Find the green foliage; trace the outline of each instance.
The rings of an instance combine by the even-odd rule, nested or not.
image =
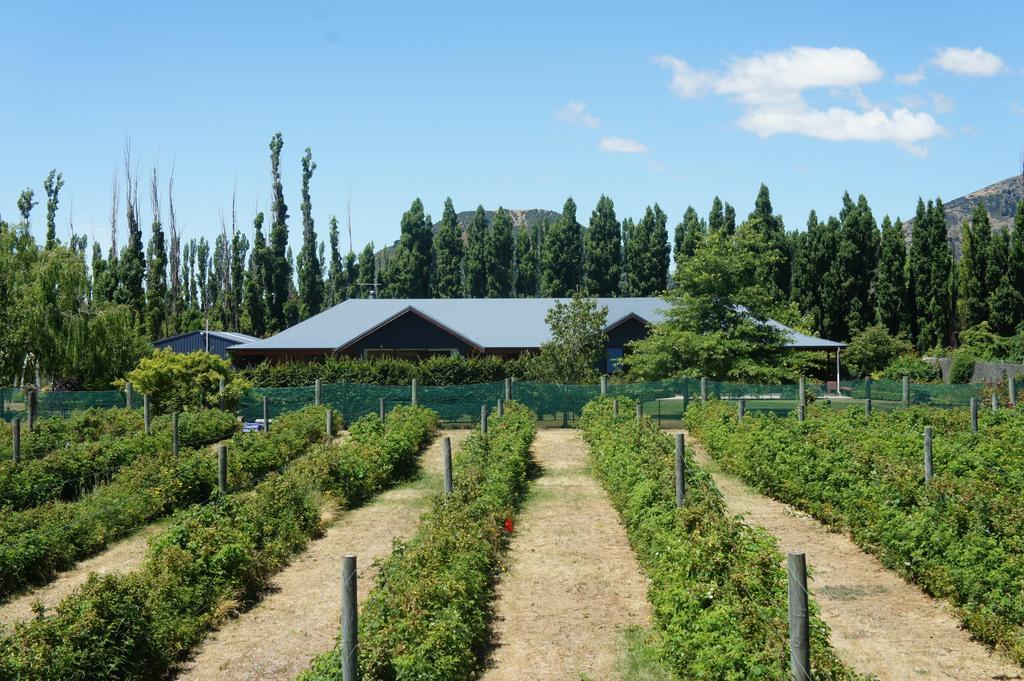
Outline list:
[[[366,498],[412,466],[419,450],[432,436],[437,422],[431,413],[417,406],[394,409],[386,428],[360,427],[341,445],[321,446],[279,474],[272,474],[248,493],[218,497],[213,503],[194,507],[176,516],[172,525],[153,541],[140,569],[132,574],[93,579],[63,601],[54,614],[16,627],[14,633],[0,640],[0,674],[26,679],[61,678],[156,678],[165,675],[175,661],[223,619],[223,603],[233,601],[244,607],[258,599],[274,574],[321,532],[319,494],[344,488],[355,491],[353,497]]]
[[[917,408],[866,417],[860,410],[812,410],[806,422],[750,414],[738,425],[732,407],[715,404],[704,409],[691,407],[686,423],[723,466],[763,492],[810,513],[826,523],[850,532],[855,542],[877,556],[886,565],[933,595],[952,599],[967,629],[978,639],[1007,653],[1019,663],[1024,661],[1024,605],[1019,588],[1024,579],[1024,553],[1018,540],[1024,533],[1024,518],[1018,510],[1024,482],[1024,462],[1019,443],[1024,434],[1024,422],[1018,412],[981,413],[980,434],[970,433],[967,410]],[[921,455],[923,425],[933,426],[935,474],[930,485],[924,484]]]
[[[127,382],[131,382],[134,390],[140,394],[149,396],[154,413],[162,413],[222,405],[226,408],[232,408],[237,403],[248,384],[241,378],[232,372],[229,362],[215,355],[201,351],[189,353],[176,353],[169,349],[160,349],[140,361],[137,367],[116,383],[120,388]],[[222,378],[225,383],[224,393],[219,392],[219,383]]]
[[[503,416],[490,420],[488,436],[470,435],[454,458],[454,492],[449,496],[437,495],[432,509],[423,516],[416,533],[408,542],[397,542],[391,555],[381,565],[374,586],[359,615],[359,676],[366,681],[414,679],[421,681],[475,678],[489,635],[488,621],[498,563],[507,543],[504,520],[513,516],[527,485],[526,472],[530,446],[535,435],[534,416],[520,404],[509,403]],[[338,648],[315,659],[310,669],[298,677],[303,681],[331,680],[340,676],[341,662]]]
[[[583,285],[583,261],[584,257],[582,228],[576,220],[576,205],[570,196],[565,202],[561,218],[549,226],[543,236],[543,244],[541,254],[541,295],[547,297],[562,297],[570,295]]]
[[[947,242],[947,230],[944,210],[941,200],[925,203],[919,199],[912,232],[912,239],[908,259],[910,297],[913,306],[911,314],[912,338],[919,351],[938,345],[945,345],[951,340],[953,307],[952,255]]]
[[[499,207],[495,215],[490,229],[487,234],[485,245],[485,266],[487,277],[486,296],[490,298],[504,298],[511,297],[514,254],[513,228],[511,220],[503,208]]]
[[[875,290],[875,308],[877,321],[887,329],[891,335],[895,335],[908,330],[907,313],[906,245],[902,222],[898,218],[894,224],[887,215],[882,222],[879,259],[874,286]]]
[[[55,169],[50,171],[47,177],[44,181],[44,190],[47,196],[47,209],[46,220],[47,224],[46,241],[46,248],[48,249],[53,247],[59,243],[56,234],[56,213],[59,201],[59,193],[64,184],[61,173],[58,173]]]
[[[758,276],[765,286],[771,289],[781,298],[788,298],[791,291],[791,260],[785,236],[785,229],[782,217],[773,213],[769,191],[766,185],[761,184],[755,202],[754,210],[740,227],[740,231],[747,231],[760,237],[750,242],[756,245],[761,258],[758,264]]]
[[[660,636],[659,655],[678,679],[777,679],[787,677],[789,664],[786,632],[786,577],[775,540],[766,531],[749,527],[726,513],[722,498],[708,474],[687,454],[686,500],[682,509],[675,508],[673,474],[674,443],[649,417],[636,422],[631,401],[619,399],[621,417],[613,416],[612,399],[597,399],[585,407],[581,424],[597,474],[623,520],[633,548],[649,580],[648,593],[655,628]],[[811,656],[814,679],[856,678],[839,661],[829,644],[829,631],[811,601]]]
[[[431,296],[430,286],[434,257],[432,249],[433,234],[429,217],[425,215],[422,202],[417,198],[413,202],[408,211],[403,214],[401,222],[401,237],[394,254],[394,268],[390,294],[395,297],[416,298],[426,298]]]
[[[962,253],[958,266],[958,303],[960,307],[960,321],[963,326],[972,327],[987,319],[989,314],[988,299],[994,289],[994,284],[998,283],[998,277],[990,282],[990,274],[994,276],[996,268],[992,267],[990,272],[992,249],[992,231],[987,212],[980,202],[974,209],[970,222],[965,221],[961,230],[962,240]]]
[[[513,286],[516,297],[533,297],[537,295],[539,282],[538,275],[540,264],[538,255],[540,247],[539,237],[542,228],[542,224],[532,228],[528,227],[521,229],[516,233],[515,255],[515,265]]]
[[[620,224],[616,217],[613,200],[602,194],[591,215],[589,226],[584,236],[585,242],[584,276],[588,294],[598,297],[611,297],[617,295],[622,271],[622,257]]]
[[[255,387],[297,387],[313,385],[318,377],[325,383],[343,383],[382,385],[408,385],[414,377],[422,385],[462,385],[500,381],[507,377],[528,378],[521,370],[522,360],[505,360],[496,356],[472,356],[435,356],[420,361],[386,358],[367,360],[345,357],[330,357],[320,360],[307,362],[263,363],[240,371],[239,376]]]
[[[287,253],[288,244],[287,207],[285,203],[280,171],[280,156],[283,145],[283,135],[279,132],[272,137],[270,144],[270,152],[272,177],[271,212],[271,224],[267,254],[264,264],[268,287],[266,291],[268,311],[268,330],[279,331],[287,328],[285,306],[289,296],[289,286],[292,276],[292,262]]]
[[[596,301],[576,292],[568,303],[557,300],[546,316],[546,321],[551,333],[551,339],[541,346],[539,355],[525,357],[521,362],[528,367],[523,377],[559,384],[593,383],[597,380],[599,373],[598,369],[604,356],[606,339],[604,329],[607,323],[607,306],[598,307]]]
[[[898,358],[909,354],[913,350],[910,342],[901,337],[893,337],[882,325],[873,325],[855,334],[848,347],[843,353],[843,360],[851,376],[858,378],[869,377],[887,368]]]
[[[303,240],[298,259],[298,291],[301,303],[301,317],[305,319],[319,313],[324,305],[324,264],[318,256],[318,242],[311,210],[311,201],[309,189],[310,180],[317,166],[312,160],[311,149],[307,147],[302,160],[302,183],[301,188],[302,202],[300,206],[303,222]]]
[[[73,446],[77,443],[109,437],[115,437],[142,430],[143,424],[141,412],[136,410],[91,408],[73,413],[67,418],[54,417],[36,420],[33,432],[28,431],[24,419],[22,424],[21,445],[21,456],[23,461],[43,457],[53,452]],[[6,423],[0,422],[0,456],[7,462],[11,459],[12,437],[11,431]]]
[[[623,294],[629,296],[649,296],[661,294],[667,287],[670,249],[667,228],[667,216],[657,204],[652,207],[648,206],[642,219],[634,225],[630,223],[628,233],[624,235],[624,271]]]
[[[464,248],[461,229],[458,224],[457,216],[450,196],[445,202],[443,215],[438,229],[433,238],[433,244],[435,264],[434,279],[434,296],[438,298],[461,298],[463,293],[462,270],[462,261]]]
[[[486,250],[488,225],[485,212],[482,205],[478,205],[475,213],[468,226],[466,234],[465,265],[465,291],[466,297],[477,298],[485,297],[487,285],[487,269]]]
[[[936,364],[928,362],[915,354],[905,354],[895,358],[882,370],[873,375],[873,378],[889,381],[901,381],[905,375],[914,383],[931,383],[942,381],[942,371]]]

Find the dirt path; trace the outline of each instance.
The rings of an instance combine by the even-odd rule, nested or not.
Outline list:
[[[210,635],[183,668],[179,678],[193,680],[248,680],[291,679],[306,668],[315,655],[332,647],[338,634],[340,617],[339,583],[341,559],[344,554],[353,553],[359,557],[358,592],[360,603],[367,597],[377,570],[371,564],[390,553],[393,538],[411,536],[419,518],[440,486],[442,436],[451,436],[453,451],[470,431],[443,432],[420,460],[424,475],[417,481],[386,491],[365,506],[341,514],[333,520],[324,537],[315,541],[273,580],[273,591],[251,609]]]
[[[751,490],[740,480],[722,471],[695,440],[687,436],[687,446],[693,448],[698,463],[711,473],[731,512],[744,515],[750,524],[761,526],[778,538],[781,551],[801,551],[805,553],[812,572],[810,583],[825,622],[831,627],[833,645],[843,660],[858,671],[886,680],[926,679],[930,680],[1007,679],[1024,678],[1022,669],[994,654],[971,638],[960,626],[951,606],[942,600],[931,598],[858,548],[846,534],[833,532],[810,516]]]
[[[533,484],[532,493],[519,518],[510,549],[510,567],[497,586],[495,635],[497,643],[485,681],[568,679],[617,679],[616,666],[622,650],[623,630],[630,625],[644,625],[649,621],[646,586],[618,516],[597,480],[588,471],[588,449],[577,430],[541,429],[534,444],[534,456],[543,472]]]
[[[137,567],[146,555],[149,539],[165,528],[169,520],[165,518],[148,525],[126,538],[112,545],[100,554],[79,562],[69,570],[59,573],[55,579],[47,584],[31,591],[0,606],[0,622],[5,626],[17,621],[33,618],[32,604],[39,600],[47,609],[53,609],[68,595],[86,581],[91,573],[112,574],[129,572]]]

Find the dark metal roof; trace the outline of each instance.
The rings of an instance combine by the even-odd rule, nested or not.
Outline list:
[[[334,351],[343,349],[375,329],[406,313],[414,313],[458,336],[480,350],[491,348],[537,348],[551,337],[545,318],[557,298],[516,298],[511,299],[353,299],[347,300],[267,339],[253,341],[230,347],[229,352],[252,353],[311,350]],[[608,330],[632,315],[648,323],[657,323],[663,319],[664,300],[654,297],[636,298],[597,298],[597,304],[608,308],[607,325]],[[789,335],[788,348],[821,350],[843,348],[845,344],[802,334],[772,320],[773,324]]]
[[[218,338],[238,344],[248,343],[261,340],[260,338],[241,333],[215,330],[208,331],[203,330],[196,330],[183,333],[157,340],[152,343],[155,347],[161,347],[174,341],[197,334],[202,338],[202,334],[208,333],[211,338]]]

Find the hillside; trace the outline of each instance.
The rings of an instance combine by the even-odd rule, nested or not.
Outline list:
[[[999,231],[1013,224],[1017,203],[1024,199],[1024,179],[1018,175],[1000,181],[978,190],[944,203],[949,239],[953,245],[956,255],[960,254],[961,227],[964,221],[969,219],[972,211],[977,203],[982,203],[988,211],[993,228]],[[912,219],[905,223],[906,232],[909,240],[910,230],[913,223]]]
[[[559,218],[561,214],[554,211],[543,209],[506,209],[506,213],[511,217],[514,228],[518,229],[526,227],[532,227],[536,224],[545,220],[553,221]],[[476,211],[462,211],[457,214],[457,221],[465,237],[465,232]],[[384,247],[378,251],[377,256],[386,259],[400,241],[396,240],[391,244]],[[489,225],[493,220],[495,211],[488,210],[484,212]],[[432,229],[436,233],[440,226],[440,221],[432,224]]]

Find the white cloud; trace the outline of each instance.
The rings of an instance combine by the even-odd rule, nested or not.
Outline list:
[[[793,47],[788,50],[732,60],[723,73],[696,70],[684,61],[665,55],[655,58],[655,63],[672,71],[673,75],[670,87],[679,97],[692,98],[710,92],[727,97],[745,106],[745,111],[738,121],[740,127],[763,137],[779,134],[794,134],[831,141],[847,141],[892,142],[918,155],[928,151],[919,144],[946,131],[929,113],[902,108],[890,112],[873,104],[861,90],[861,86],[881,80],[883,70],[860,49]],[[802,96],[806,90],[825,89],[830,96],[852,98],[863,111],[834,106],[824,109],[811,107]]]
[[[903,74],[897,74],[893,79],[898,83],[908,85],[915,85],[924,79],[925,75],[925,66],[920,66],[914,72]]]
[[[645,145],[633,139],[618,137],[602,137],[599,142],[599,146],[601,150],[614,153],[647,153],[648,149]]]
[[[949,47],[939,50],[931,63],[948,72],[958,75],[977,77],[989,77],[995,75],[1003,69],[1003,62],[1001,58],[979,47],[972,49]]]
[[[930,94],[932,103],[932,107],[935,112],[939,114],[947,113],[952,111],[954,107],[954,102],[952,98],[942,93],[934,92]]]
[[[592,115],[586,110],[587,106],[584,102],[570,101],[567,105],[558,110],[555,114],[558,118],[571,124],[595,129],[600,126],[600,119]]]
[[[1014,101],[1009,104],[1011,112],[1015,114],[1020,116],[1024,116],[1024,106],[1018,101]]]

